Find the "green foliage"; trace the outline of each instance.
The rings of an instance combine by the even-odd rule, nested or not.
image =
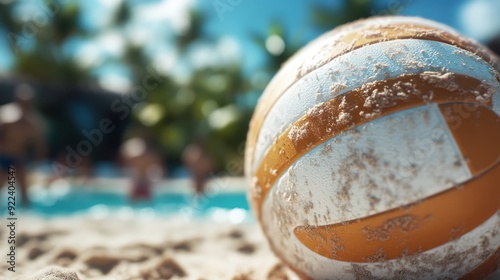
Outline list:
[[[245,77],[240,61],[230,63],[194,68],[190,68],[187,80],[180,80],[170,73],[160,73],[162,81],[157,87],[149,90],[145,102],[133,107],[129,131],[123,137],[130,137],[140,133],[154,140],[161,149],[163,156],[170,162],[179,163],[182,151],[190,142],[203,138],[222,170],[228,161],[233,160],[241,162],[243,157],[242,150],[255,100],[256,93],[262,92],[264,86],[262,82],[250,82],[254,77]],[[107,30],[116,30],[124,35],[132,14],[132,8],[129,1],[124,1],[119,5],[105,30],[88,31],[81,24],[82,10],[78,2],[66,1],[55,8],[47,7],[46,11],[52,11],[47,17],[48,23],[39,25],[34,20],[20,21],[13,15],[18,2],[14,1],[3,5],[0,11],[0,28],[6,30],[15,40],[11,40],[14,58],[13,74],[30,77],[44,84],[44,88],[67,86],[67,89],[58,90],[69,97],[72,93],[71,86],[84,83],[91,85],[97,83],[94,70],[106,63],[114,63],[125,67],[130,73],[132,85],[141,85],[145,76],[147,67],[157,62],[147,55],[145,46],[127,43],[123,55],[117,58],[108,58],[99,64],[84,69],[66,50],[67,44],[73,40],[93,40]],[[302,37],[294,41],[279,22],[271,23],[267,34],[257,34],[250,35],[267,55],[267,62],[259,73],[268,81],[287,59],[306,43]],[[207,18],[201,11],[193,10],[189,15],[189,28],[181,34],[174,34],[174,38],[161,38],[176,47],[177,59],[180,63],[188,64],[190,50],[198,45],[215,46],[217,38],[209,38],[202,31]],[[329,10],[319,6],[313,8],[313,22],[316,27],[330,29],[337,25],[362,17],[368,17],[374,8],[371,0],[344,1],[343,10]],[[79,133],[66,122],[65,126],[64,114],[53,112],[65,108],[44,102],[45,114],[60,129],[72,131],[72,138],[78,137]],[[31,27],[30,34],[26,34],[26,27]],[[44,1],[45,4],[57,2]],[[59,147],[65,145],[58,142]],[[104,102],[110,102],[108,97]]]
[[[325,9],[325,7],[318,5],[313,8],[313,18],[317,25],[328,29],[360,18],[364,18],[368,17],[375,12],[373,1],[369,0],[350,0],[346,1],[343,1],[343,9],[334,10],[330,9]]]
[[[127,1],[123,1],[119,6],[115,12],[113,21],[112,22],[113,25],[118,26],[126,24],[130,19],[131,17],[131,13],[129,4]]]

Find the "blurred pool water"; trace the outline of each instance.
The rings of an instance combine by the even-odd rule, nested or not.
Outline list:
[[[177,216],[181,218],[189,219],[194,218],[211,219],[215,221],[237,223],[253,220],[249,207],[244,189],[239,187],[207,192],[206,196],[194,196],[189,188],[177,186],[172,188],[163,186],[155,189],[152,200],[132,202],[128,197],[127,188],[101,188],[84,186],[62,185],[64,186],[48,187],[36,186],[30,190],[30,207],[24,207],[16,206],[17,215],[27,213],[47,217],[52,217],[70,215],[89,215],[95,218],[104,218],[112,215],[120,218],[134,217],[138,218],[169,217]],[[1,216],[7,215],[7,197],[1,195]]]

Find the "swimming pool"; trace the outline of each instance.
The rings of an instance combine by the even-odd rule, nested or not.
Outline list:
[[[67,185],[48,188],[39,186],[30,189],[30,208],[18,208],[16,213],[29,213],[48,217],[78,214],[87,214],[97,217],[109,215],[128,216],[167,216],[180,215],[184,217],[195,217],[219,219],[227,219],[235,221],[252,219],[244,189],[240,187],[207,192],[205,196],[198,197],[193,195],[190,188],[185,186],[185,182],[180,181],[168,182],[169,186],[160,186],[155,189],[152,199],[148,201],[131,202],[128,196],[126,187],[111,187],[81,186]],[[3,195],[1,203],[1,216],[5,216],[7,212],[7,206],[6,197]]]

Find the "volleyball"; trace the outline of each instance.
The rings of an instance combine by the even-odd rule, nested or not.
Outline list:
[[[248,195],[250,204],[273,251],[282,261],[304,279],[477,279],[484,278],[500,269],[500,64],[498,58],[486,48],[446,26],[429,20],[411,17],[374,17],[341,26],[321,36],[303,48],[285,63],[266,88],[258,103],[250,124],[245,151],[245,172],[249,187]]]

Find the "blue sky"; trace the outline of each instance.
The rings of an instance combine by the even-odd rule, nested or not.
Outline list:
[[[287,34],[291,34],[291,39],[301,42],[308,42],[319,34],[310,25],[311,20],[308,8],[311,2],[326,4],[333,7],[340,4],[344,1],[308,0],[271,1],[261,0],[158,0],[140,1],[132,1],[134,8],[134,23],[126,27],[126,36],[115,30],[109,30],[94,42],[84,42],[76,40],[68,45],[69,51],[74,51],[77,58],[81,57],[82,63],[98,63],[102,55],[119,57],[124,41],[133,41],[147,46],[148,53],[167,67],[178,67],[175,61],[176,54],[164,39],[169,33],[183,31],[186,13],[192,7],[197,7],[203,10],[208,20],[204,31],[219,39],[220,50],[207,48],[203,45],[196,48],[199,53],[193,54],[193,61],[202,61],[219,60],[231,55],[242,60],[246,70],[250,72],[258,68],[262,63],[264,58],[260,50],[252,41],[249,34],[254,33],[265,34],[270,23],[276,21],[283,23]],[[500,22],[494,11],[500,11],[500,0],[464,0],[446,1],[424,0],[406,0],[407,4],[402,7],[401,14],[426,17],[450,25],[467,35],[484,41],[489,35],[500,31]],[[110,12],[122,0],[80,0],[85,12],[83,23],[89,28],[98,30],[106,25]],[[10,47],[4,30],[0,37],[0,72],[7,72],[12,60],[9,54]],[[96,75],[108,75],[105,80],[121,79],[128,73],[118,65],[111,64],[96,71]],[[378,5],[384,10],[400,2],[397,0],[378,0]],[[213,56],[212,53],[227,49],[232,51]],[[26,17],[33,10],[25,9]],[[37,1],[25,0],[25,2],[36,3]],[[163,38],[160,42],[155,38]]]

